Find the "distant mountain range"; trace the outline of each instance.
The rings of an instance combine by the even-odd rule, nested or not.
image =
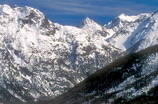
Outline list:
[[[111,75],[106,79],[103,74],[107,73],[101,73],[97,75],[97,78],[105,79],[105,83],[103,80],[94,81],[92,89],[89,89],[92,82],[88,80],[91,76],[96,75],[96,70],[98,74],[104,66],[114,65],[112,64],[108,64],[115,60],[122,56],[140,51],[144,49],[149,50],[149,47],[156,45],[158,41],[158,12],[142,14],[135,16],[129,16],[122,14],[117,17],[106,25],[102,26],[89,18],[85,18],[78,27],[70,26],[64,26],[57,23],[54,23],[47,19],[43,13],[36,9],[27,6],[23,7],[11,7],[8,5],[0,5],[0,70],[0,102],[9,102],[14,103],[21,102],[19,103],[44,101],[49,100],[67,91],[79,83],[86,83],[87,79],[89,84],[86,89],[89,92],[82,92],[86,98],[79,97],[79,100],[83,103],[91,100],[98,103],[99,100],[95,100],[94,97],[99,97],[99,99],[103,100],[98,93],[94,93],[97,91],[104,91],[105,95],[108,94],[115,93],[105,102],[112,102],[121,97],[121,95],[129,91],[130,95],[128,99],[133,99],[142,93],[137,94],[136,91],[134,82],[148,75],[147,73],[156,72],[155,68],[157,55],[155,51],[156,47],[151,48],[155,52],[143,53],[145,62],[141,60],[137,54],[133,55],[131,60],[127,58],[127,60],[119,63],[119,67],[115,66],[111,67],[113,69],[104,69],[119,72]],[[152,80],[156,82],[156,76],[148,79],[148,84],[152,84]],[[144,70],[153,65],[153,66],[145,75]],[[108,89],[98,88],[98,86],[102,86],[106,85]],[[156,86],[155,84],[153,87],[148,88],[148,91]],[[138,60],[138,66],[134,65]],[[114,76],[119,77],[115,80]],[[132,86],[125,89],[128,85]],[[141,90],[142,86],[138,91],[145,91]],[[72,99],[68,100],[70,104]],[[137,70],[137,67],[142,70]],[[78,89],[75,93],[78,94]],[[109,83],[109,87],[106,83]],[[88,77],[85,81],[84,79]],[[131,82],[128,80],[131,79]]]

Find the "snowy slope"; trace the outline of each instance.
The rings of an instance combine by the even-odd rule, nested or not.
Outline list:
[[[111,45],[105,41],[106,37],[109,34],[105,31],[105,27],[101,26],[92,20],[88,18],[85,19],[80,27],[66,26],[61,25],[50,21],[45,17],[45,15],[38,10],[30,7],[11,7],[7,5],[1,5],[0,8],[0,71],[1,75],[0,80],[0,101],[8,101],[15,102],[20,101],[24,102],[31,101],[37,101],[40,99],[48,99],[58,95],[66,91],[77,83],[81,81],[89,75],[98,69],[104,66],[108,63],[113,61],[120,54],[120,50]]]
[[[136,44],[137,43],[141,41],[144,37],[143,33],[145,29],[149,28],[145,26],[147,26],[147,24],[150,24],[150,20],[149,22],[148,20],[151,14],[142,14],[135,16],[128,16],[124,14],[122,14],[116,18],[111,22],[110,22],[106,25],[104,26],[107,28],[112,30],[113,31],[112,36],[105,40],[107,41],[118,48],[124,50],[126,50],[130,48]],[[149,34],[148,34],[149,36],[151,35]],[[142,49],[144,49],[143,47]]]

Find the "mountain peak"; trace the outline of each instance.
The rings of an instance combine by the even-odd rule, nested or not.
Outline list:
[[[81,22],[84,22],[82,23],[86,25],[87,24],[92,24],[96,22],[94,21],[88,17],[87,17]]]
[[[137,20],[139,17],[140,16],[129,16],[123,13],[121,14],[116,18],[118,18],[123,21],[133,22]]]
[[[4,18],[7,16],[8,17],[7,20],[8,24],[10,20],[13,20],[12,23],[15,22],[16,25],[17,23],[17,21],[22,23],[24,24],[28,24],[33,26],[44,27],[48,28],[50,24],[49,20],[46,17],[42,12],[37,9],[27,6],[22,7],[16,6],[11,7],[11,6],[4,4],[5,5],[0,5],[0,14],[3,18],[0,20],[2,21],[7,18]]]
[[[12,9],[9,5],[5,4],[4,5],[0,5],[0,14],[3,13],[11,14],[12,13]]]
[[[0,5],[0,8],[6,8],[4,7],[9,8],[10,8],[10,6],[6,4],[2,4],[4,5]]]
[[[107,24],[104,25],[105,27],[109,29],[113,29],[114,31],[118,31],[117,30],[122,28],[125,24],[137,22],[141,22],[142,21],[150,16],[150,13],[142,13],[134,16],[130,16],[123,13],[121,14]]]
[[[96,22],[88,17],[87,17],[83,20],[82,21],[79,27],[81,27],[81,28],[87,25],[89,25],[98,24]]]
[[[99,28],[99,30],[101,26],[93,20],[88,17],[87,17],[83,20],[82,21],[79,27],[82,28],[88,29],[87,28],[89,29],[90,28],[96,29],[94,28]]]
[[[39,17],[43,17],[45,15],[43,13],[36,9],[28,6],[21,7],[17,6],[14,6],[12,7],[6,4],[2,4],[4,5],[0,5],[0,14],[2,15],[4,13],[9,15],[13,17],[16,17],[17,16],[21,18],[28,16],[30,13],[34,13],[35,15]]]

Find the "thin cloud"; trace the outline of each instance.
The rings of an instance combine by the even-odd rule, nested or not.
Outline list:
[[[112,16],[117,15],[120,13],[124,12],[130,14],[136,14],[142,12],[143,12],[142,8],[152,8],[151,6],[145,5],[136,5],[138,4],[132,5],[132,6],[128,4],[128,3],[127,1],[127,5],[120,5],[122,4],[114,6],[108,5],[104,6],[100,6],[96,4],[97,5],[92,4],[88,4],[81,2],[77,1],[79,2],[68,1],[70,2],[52,1],[54,2],[50,1],[41,6],[44,6],[50,9],[51,10],[55,10],[62,11],[58,13],[61,14],[72,14],[85,15],[89,14],[87,15],[108,15]]]
[[[153,5],[147,3],[147,0],[144,0],[146,2],[143,2],[143,0],[28,0],[22,1],[24,0],[3,0],[1,1],[0,2],[2,5],[3,3],[10,4],[16,4],[22,6],[26,5],[31,6],[40,10],[45,13],[47,17],[48,15],[48,18],[52,19],[57,17],[57,19],[62,19],[62,18],[66,19],[76,17],[77,19],[77,15],[79,17],[93,17],[97,18],[102,17],[108,17],[113,18],[117,16],[121,13],[124,13],[129,15],[133,15],[146,12],[153,12],[157,10],[158,8],[156,4],[153,4],[156,3],[158,4],[158,0],[156,1],[157,0],[152,1]]]
[[[26,0],[25,2],[32,6],[35,6],[39,8],[37,9],[43,8],[49,10],[48,12],[58,14],[68,14],[68,15],[72,14],[77,15],[75,14],[82,15],[99,15],[97,16],[105,15],[114,16],[119,15],[117,14],[124,12],[122,13],[133,14],[137,14],[144,11],[148,12],[152,10],[154,10],[155,7],[144,4],[139,4],[134,2],[137,0],[132,1],[130,0],[95,0],[66,0],[62,1],[56,0]],[[19,0],[9,1],[11,0],[5,0],[5,1],[14,3],[19,3]],[[99,3],[106,4],[104,5],[100,5]],[[21,0],[20,3],[22,2]]]

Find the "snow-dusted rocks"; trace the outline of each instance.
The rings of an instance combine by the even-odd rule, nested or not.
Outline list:
[[[158,101],[157,102],[158,74],[158,45],[156,45],[142,50],[136,53],[133,53],[120,58],[116,60],[102,69],[89,76],[89,77],[68,91],[68,92],[61,95],[49,101],[44,102],[46,104],[99,104],[146,104],[146,102],[150,104],[154,103],[156,104]],[[42,103],[39,104],[43,104],[43,102]]]
[[[1,5],[0,8],[0,71],[1,75],[0,80],[0,101],[9,101],[13,102],[20,101],[24,102],[31,101],[35,101],[47,99],[51,98],[60,94],[64,92],[69,88],[73,87],[77,83],[81,81],[93,72],[111,62],[120,54],[120,50],[110,45],[105,39],[108,34],[106,31],[105,27],[101,26],[92,20],[86,18],[84,22],[82,27],[65,26],[55,23],[53,23],[46,18],[45,15],[38,10],[30,7],[11,7],[7,5]]]
[[[150,14],[142,14],[135,16],[129,16],[122,14],[106,25],[102,26],[97,23],[89,18],[85,18],[79,27],[69,26],[64,26],[57,23],[54,23],[47,19],[43,13],[36,9],[29,7],[11,7],[7,5],[1,5],[0,8],[0,71],[1,75],[0,80],[0,101],[11,101],[13,102],[20,101],[24,102],[31,101],[45,100],[56,96],[66,91],[73,86],[81,81],[92,73],[106,65],[111,62],[118,57],[121,56],[123,51],[134,52],[148,47],[157,44],[158,37],[157,33],[158,27],[158,14],[157,12]]]
[[[157,40],[158,36],[156,35],[158,30],[157,21],[158,20],[157,15],[158,15],[157,12],[149,14],[142,14],[135,16],[128,16],[124,14],[122,14],[115,19],[107,25],[104,26],[107,28],[113,30],[112,36],[105,40],[107,41],[116,47],[123,50],[127,50],[130,52],[135,52],[139,50],[141,50],[153,45],[157,44]]]

